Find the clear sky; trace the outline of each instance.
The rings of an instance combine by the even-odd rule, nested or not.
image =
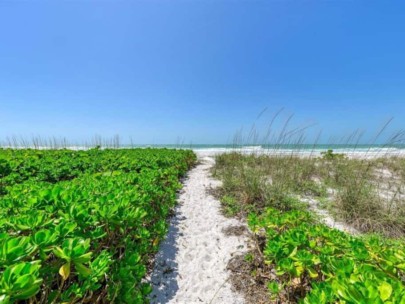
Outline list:
[[[293,122],[299,125],[316,123],[311,132],[322,130],[325,138],[342,136],[358,128],[373,132],[389,118],[394,117],[391,130],[405,129],[405,1],[133,1],[0,1],[0,138],[10,135],[27,136],[64,136],[79,141],[97,134],[109,136],[119,133],[124,140],[131,135],[135,143],[175,143],[180,140],[187,143],[228,143],[240,127],[249,128],[263,109],[268,108],[259,125],[265,125],[276,111],[284,106],[284,118],[294,112]]]

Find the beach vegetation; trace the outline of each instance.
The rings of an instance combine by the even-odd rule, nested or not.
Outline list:
[[[249,225],[256,238],[264,238],[266,242],[259,242],[259,248],[263,261],[275,274],[274,279],[268,282],[267,287],[272,299],[277,299],[284,303],[405,303],[405,288],[404,284],[405,266],[404,262],[405,258],[404,244],[399,241],[385,239],[377,236],[361,237],[355,237],[320,223],[308,212],[295,210],[285,212],[272,208],[267,208],[263,214],[250,214],[248,218]]]
[[[248,279],[257,283],[256,288],[267,290],[268,303],[405,303],[404,242],[405,232],[404,169],[405,159],[397,157],[352,158],[330,151],[308,157],[292,154],[252,154],[232,153],[219,155],[212,174],[224,182],[218,193],[225,209],[234,211],[228,214],[247,219],[255,246],[240,263],[239,269],[249,269]],[[308,199],[316,202],[332,217],[362,234],[354,235],[330,227],[323,223],[323,219],[311,210]],[[255,302],[255,296],[249,295],[250,302]],[[234,274],[236,282],[239,274]]]
[[[195,162],[196,158],[193,152],[184,150],[156,149],[96,149],[83,151],[61,150],[10,149],[0,149],[0,182],[2,189],[0,200],[0,303],[145,303],[148,295],[151,291],[151,285],[144,279],[151,265],[153,256],[167,231],[167,217],[176,200],[176,193],[180,186],[179,180]]]
[[[330,161],[341,158],[345,158],[346,157],[344,153],[336,153],[332,150],[334,149],[329,149],[326,151],[324,151],[320,153],[325,160],[332,160]]]
[[[227,196],[227,209],[231,203],[235,205],[232,209],[240,215],[247,215],[252,209],[259,210],[269,207],[287,211],[299,208],[306,208],[300,202],[300,198],[309,198],[323,202],[332,216],[363,232],[379,233],[391,237],[403,237],[405,233],[405,206],[404,197],[405,181],[402,177],[401,165],[405,162],[402,158],[390,159],[381,158],[371,159],[359,159],[337,156],[333,153],[324,154],[320,157],[301,157],[294,155],[244,155],[236,153],[218,155],[213,174],[223,181],[223,186],[219,192]],[[381,172],[390,172],[389,166],[397,168],[395,174],[381,175]]]

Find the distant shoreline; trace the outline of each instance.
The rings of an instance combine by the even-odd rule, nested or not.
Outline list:
[[[193,150],[199,157],[213,156],[224,153],[230,153],[234,152],[243,154],[281,156],[314,157],[318,157],[322,155],[321,153],[330,149],[337,153],[342,153],[351,158],[369,158],[392,157],[405,157],[405,145],[359,145],[327,144],[311,145],[307,144],[293,145],[222,145],[218,144],[214,145],[205,144],[189,145],[177,145],[173,144],[169,145],[132,145],[124,144],[119,146],[101,146],[101,149],[116,148],[122,149],[135,148],[157,148],[180,149],[188,149]],[[78,145],[56,146],[48,146],[44,145],[36,146],[7,146],[0,147],[4,149],[10,148],[13,149],[37,149],[41,150],[50,149],[58,149],[85,150],[93,148],[95,146]]]
[[[245,154],[259,155],[280,156],[314,157],[318,157],[328,150],[332,150],[336,153],[341,153],[350,158],[368,158],[391,157],[405,157],[405,146],[394,146],[372,145],[359,145],[355,146],[345,145],[308,145],[290,146],[290,147],[279,145],[281,146],[258,146],[223,147],[193,147],[192,150],[200,157],[219,155],[218,154],[235,152]]]

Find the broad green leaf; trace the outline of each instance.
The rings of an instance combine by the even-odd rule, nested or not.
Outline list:
[[[391,284],[387,283],[388,282],[382,282],[378,288],[380,293],[381,300],[385,301],[390,298],[390,297],[392,293],[392,288]]]
[[[318,274],[313,268],[309,267],[308,266],[307,270],[311,278],[317,278],[318,276]]]
[[[6,295],[0,295],[0,304],[9,304],[10,302],[10,297]]]
[[[89,276],[90,274],[91,276],[92,271],[88,268],[83,265],[83,264],[80,263],[76,263],[74,264],[76,269],[79,274],[85,277]]]

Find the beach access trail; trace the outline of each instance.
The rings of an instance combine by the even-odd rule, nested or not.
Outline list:
[[[155,261],[155,266],[150,278],[153,287],[153,291],[150,297],[151,303],[182,303],[233,304],[244,303],[242,296],[231,290],[231,286],[228,279],[230,275],[226,269],[229,260],[235,255],[247,251],[247,236],[240,236],[226,235],[223,231],[231,226],[242,226],[238,220],[226,218],[221,214],[219,201],[210,194],[210,189],[220,186],[220,182],[211,177],[210,170],[215,162],[214,157],[201,155],[197,166],[190,171],[184,182],[184,186],[180,193],[174,216],[170,220],[169,232],[161,245]]]

